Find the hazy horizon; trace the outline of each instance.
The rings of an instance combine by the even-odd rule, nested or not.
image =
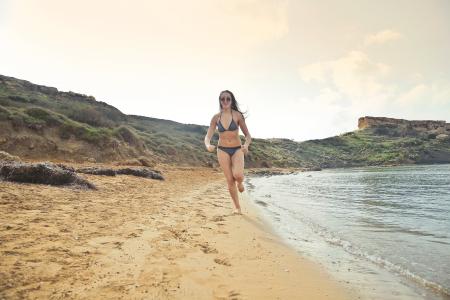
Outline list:
[[[26,80],[38,84],[89,95],[116,107],[124,113],[139,115],[193,124],[208,125],[212,115],[218,111],[218,95],[221,90],[229,89],[234,93],[243,110],[248,112],[247,122],[251,135],[258,138],[286,138],[299,141],[327,137],[357,129],[357,118],[365,116],[389,117],[413,120],[450,120],[450,59],[450,3],[446,1],[361,1],[356,5],[350,1],[298,1],[254,0],[166,2],[136,0],[125,3],[111,3],[106,1],[66,3],[50,0],[36,2],[24,0],[14,1],[0,1],[0,74]]]

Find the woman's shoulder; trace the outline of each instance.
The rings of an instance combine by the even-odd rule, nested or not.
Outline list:
[[[214,114],[212,117],[211,121],[213,121],[217,122],[220,115],[220,111],[219,113]]]
[[[232,114],[238,116],[238,118],[243,118],[243,116],[242,112],[238,111],[239,110],[232,109]]]

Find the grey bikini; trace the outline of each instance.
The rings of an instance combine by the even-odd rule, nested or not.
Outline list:
[[[225,129],[222,124],[220,119],[221,119],[222,112],[221,111],[219,119],[217,123],[218,130],[219,132],[230,131],[238,130],[238,127],[232,116],[232,120],[228,128],[229,129]],[[241,145],[233,147],[228,147],[220,146],[219,144],[218,148],[224,151],[229,154],[230,157],[232,157],[235,152],[240,149],[241,149]]]

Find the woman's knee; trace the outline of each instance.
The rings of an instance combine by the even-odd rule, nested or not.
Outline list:
[[[233,187],[235,184],[235,180],[232,176],[232,178],[227,178],[227,184],[229,188]]]
[[[242,173],[234,173],[233,176],[234,180],[238,181],[239,182],[243,181],[244,177]]]

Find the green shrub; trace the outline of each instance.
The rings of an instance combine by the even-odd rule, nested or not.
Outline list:
[[[29,116],[36,120],[40,120],[41,122],[46,124],[50,126],[58,126],[62,124],[63,122],[62,118],[60,117],[56,114],[51,111],[38,107],[33,107],[25,110],[25,113]]]
[[[84,126],[81,125],[72,121],[68,121],[68,122],[63,123],[60,128],[60,134],[61,138],[67,139],[71,137],[72,135],[76,137],[80,137],[83,134],[84,130]]]
[[[139,139],[138,137],[132,129],[126,126],[122,125],[123,126],[120,126],[114,130],[114,135],[120,138],[127,143],[131,145],[138,145],[139,143]]]
[[[20,128],[25,126],[25,120],[26,116],[20,112],[14,111],[7,117],[11,122],[14,128]]]
[[[435,139],[437,135],[438,134],[433,133],[429,133],[431,134],[428,134],[427,138],[428,140]]]
[[[8,110],[2,106],[0,104],[0,120],[7,120],[10,114],[9,110]]]
[[[103,128],[98,128],[100,129],[84,126],[83,125],[84,129],[80,137],[82,139],[95,144],[102,143],[107,140],[109,139],[110,135],[109,131],[107,129]]]
[[[105,128],[95,128],[81,124],[71,121],[64,122],[61,127],[60,137],[67,140],[72,135],[87,142],[95,144],[100,144],[110,139],[111,139],[112,135],[110,130]]]
[[[159,138],[161,138],[170,139],[170,138],[167,134],[160,132],[157,133],[156,134],[155,132],[154,137]]]
[[[18,95],[10,95],[8,98],[14,101],[25,103],[27,103],[30,101],[26,98]]]
[[[115,124],[106,118],[99,112],[93,107],[82,107],[80,108],[73,108],[66,114],[73,120],[93,126],[98,127],[111,127]]]

